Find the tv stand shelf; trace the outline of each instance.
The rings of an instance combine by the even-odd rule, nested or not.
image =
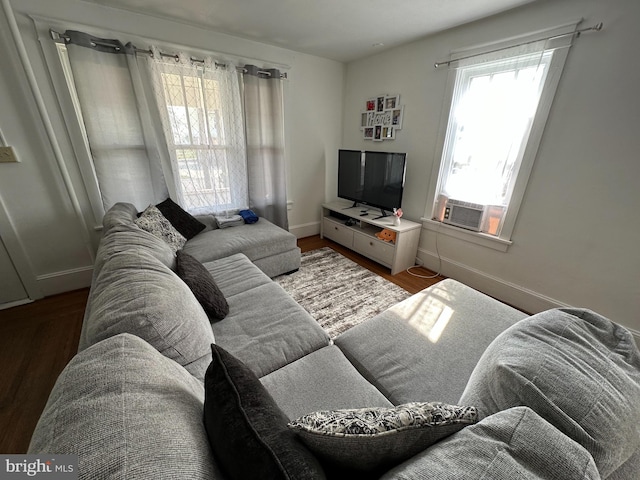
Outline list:
[[[354,207],[349,204],[336,202],[322,204],[321,219],[321,238],[328,238],[377,262],[391,269],[391,274],[394,275],[414,265],[418,247],[421,228],[421,224],[402,219],[400,225],[393,225],[393,217],[389,216],[376,219],[380,214],[380,210],[372,207],[362,206]],[[396,233],[396,243],[381,241],[374,235],[386,228]],[[349,219],[355,220],[355,224],[350,226],[346,225]],[[362,216],[362,210],[368,210],[368,215]]]

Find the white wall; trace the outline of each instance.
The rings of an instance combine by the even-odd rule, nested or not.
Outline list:
[[[555,99],[512,238],[513,244],[505,254],[441,234],[438,239],[439,252],[443,258],[443,272],[530,312],[561,305],[588,307],[640,332],[640,198],[638,183],[640,176],[640,95],[636,94],[640,79],[638,59],[640,4],[637,0],[557,0],[537,2],[513,11],[449,31],[347,65],[343,147],[390,149],[409,152],[404,210],[408,218],[418,220],[424,213],[430,175],[437,175],[437,159],[433,159],[439,137],[441,112],[448,70],[432,68],[435,61],[446,59],[450,51],[524,34],[584,17],[583,28],[604,21],[604,31],[582,35],[573,45]],[[383,93],[398,93],[405,108],[403,128],[392,143],[372,144],[361,139],[358,119],[366,98]],[[422,229],[419,255],[431,268],[438,268],[434,233]],[[335,178],[331,178],[327,191],[335,193]]]
[[[74,210],[21,64],[5,12],[0,8],[0,56],[3,60],[0,79],[0,125],[8,144],[13,146],[21,160],[19,164],[0,165],[0,195],[11,227],[27,260],[23,262],[36,287],[30,297],[47,295],[85,286],[90,283],[92,262],[91,254],[99,239],[77,165],[51,84],[39,41],[51,45],[45,31],[38,36],[31,16],[58,19],[50,22],[55,28],[84,28],[97,34],[111,34],[125,43],[130,40],[143,47],[141,39],[162,40],[164,44],[174,44],[220,53],[229,58],[237,58],[260,64],[287,65],[289,78],[285,87],[286,130],[289,196],[292,202],[289,213],[291,230],[300,235],[318,233],[319,207],[325,196],[324,183],[327,152],[337,151],[342,133],[341,116],[345,67],[341,63],[149,16],[136,14],[76,0],[12,0],[11,4],[48,113],[54,125],[57,140],[64,156],[65,165],[89,228],[84,230]]]

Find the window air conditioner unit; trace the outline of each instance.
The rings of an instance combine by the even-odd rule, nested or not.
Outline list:
[[[449,199],[445,206],[443,219],[443,223],[452,225],[475,231],[481,231],[487,210],[487,206],[468,202],[464,202],[459,200]]]

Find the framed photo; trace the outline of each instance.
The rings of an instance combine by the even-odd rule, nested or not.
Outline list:
[[[366,100],[366,111],[375,111],[376,109],[376,100],[375,98],[371,98]]]
[[[384,111],[385,107],[385,96],[379,96],[377,97],[376,98],[376,112],[380,112]]]
[[[403,106],[399,106],[399,107],[392,110],[392,119],[391,124],[395,129],[399,130],[402,128],[403,116],[403,111],[404,107]]]
[[[367,125],[368,112],[364,111],[365,112],[361,112],[361,120],[360,129],[363,130]]]
[[[384,140],[391,140],[395,139],[395,128],[391,126],[383,126],[382,129],[381,138]]]
[[[374,127],[365,127],[363,130],[363,138],[365,139],[372,140],[374,137]]]
[[[399,99],[399,95],[394,95],[390,96],[386,96],[384,102],[384,109],[387,110],[391,110],[395,109],[400,106]]]
[[[383,140],[382,136],[382,132],[383,126],[381,125],[376,125],[374,128],[374,132],[373,141],[381,141]]]

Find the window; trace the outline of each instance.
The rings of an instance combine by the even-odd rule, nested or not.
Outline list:
[[[487,54],[471,55],[460,61],[450,77],[452,83],[451,106],[448,114],[446,134],[442,144],[441,160],[436,185],[431,189],[433,202],[429,217],[436,221],[478,232],[473,235],[509,241],[515,220],[555,91],[570,42],[559,37],[556,41],[545,40],[526,42],[517,47],[495,50]]]
[[[233,209],[248,208],[246,161],[242,123],[236,120],[242,116],[241,111],[234,113],[239,116],[234,119],[233,109],[240,106],[239,88],[231,89],[226,88],[225,76],[236,75],[235,70],[231,73],[227,72],[205,71],[190,65],[173,65],[169,63],[157,65],[156,73],[156,89],[169,150],[173,163],[180,190],[181,203],[190,211],[196,213],[214,213]]]

